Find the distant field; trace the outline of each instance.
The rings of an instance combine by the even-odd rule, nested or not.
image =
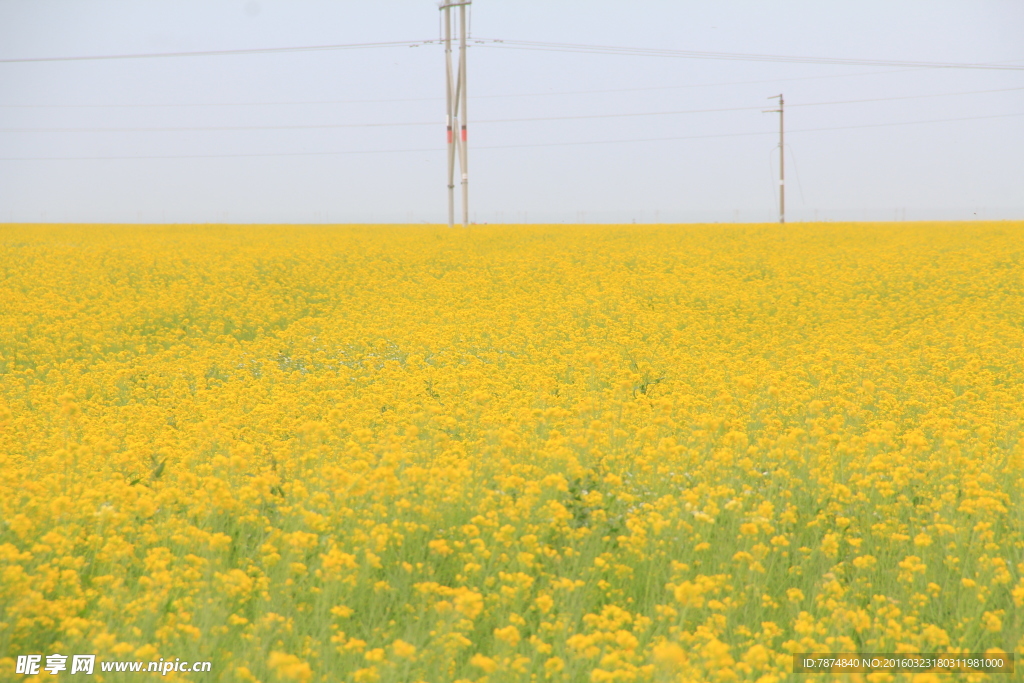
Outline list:
[[[669,226],[343,227],[0,226],[0,680],[14,676],[18,655],[97,654],[98,661],[211,661],[209,674],[168,673],[162,680],[408,682],[834,680],[791,674],[793,652],[1024,652],[1024,222]],[[139,675],[98,673],[94,680],[140,680]]]

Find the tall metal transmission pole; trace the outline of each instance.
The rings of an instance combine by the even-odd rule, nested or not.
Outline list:
[[[455,174],[456,156],[461,174],[463,227],[468,226],[468,160],[467,137],[467,77],[466,42],[467,36],[466,9],[472,0],[443,0],[439,7],[443,15],[447,92],[446,97],[447,109],[446,113],[448,165],[448,227],[454,227],[455,205]],[[457,71],[453,69],[451,44],[453,23],[451,9],[458,7],[458,13],[455,22],[459,35],[459,54]]]
[[[779,183],[779,223],[785,224],[785,194],[784,171],[784,158],[785,154],[784,141],[784,102],[783,95],[769,97],[768,99],[779,99],[779,108],[775,110],[765,110],[765,113],[779,113],[779,140],[780,160]]]

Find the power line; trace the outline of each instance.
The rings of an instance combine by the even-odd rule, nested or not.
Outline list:
[[[986,63],[925,62],[921,61],[860,59],[718,52],[612,46],[491,39],[477,41],[482,47],[541,51],[615,55],[741,61],[856,66],[877,66],[940,69],[960,69],[1024,71],[1024,66],[1008,62]]]
[[[73,157],[0,157],[0,161],[85,161],[108,160],[156,160],[281,157],[321,156],[404,153],[437,152],[439,147],[383,150],[355,150],[320,152],[246,153],[240,154],[192,155],[154,155]],[[568,142],[537,143],[479,146],[475,149],[511,149],[545,147],[598,145],[739,137],[776,135],[770,131],[647,138]],[[994,119],[1024,116],[1024,112],[1006,114],[966,117],[844,126],[792,129],[787,133],[801,133],[915,125]]]
[[[698,84],[690,84],[666,86],[654,86],[627,88],[602,89],[533,93],[477,95],[473,99],[492,98],[506,98],[552,96],[601,94],[701,88],[706,87],[720,87],[736,85],[753,85],[808,80],[815,80],[835,78],[846,78],[859,76],[904,73],[911,71],[919,71],[919,69],[888,69],[881,71],[873,71],[852,73],[753,80]],[[949,93],[949,95],[1000,92],[1024,89],[1024,88],[1011,88],[973,91],[962,93]],[[945,95],[923,95],[918,97],[933,97]],[[902,99],[898,97],[888,99]],[[389,100],[377,100],[383,102]]]
[[[815,80],[901,73],[919,69],[888,69],[881,71],[873,71],[853,73],[723,82],[625,88],[577,90],[564,91],[475,95],[473,99],[503,99],[516,98],[600,94],[719,87],[738,85],[751,85],[808,80]],[[145,104],[0,104],[0,109],[11,108],[172,108],[197,107],[276,106],[317,105],[439,101],[444,97],[418,97],[416,98],[397,98],[261,102],[215,103],[167,103]]]
[[[759,131],[755,132],[716,134],[689,136],[668,137],[598,141],[566,142],[544,143],[531,143],[519,145],[509,145],[478,147],[478,149],[501,149],[525,147],[538,147],[588,145],[670,141],[679,140],[758,136],[775,135],[775,132]],[[872,124],[863,124],[848,126],[825,127],[796,129],[789,129],[787,133],[800,133],[899,126],[954,122],[1024,116],[1024,111],[1016,113],[970,117],[966,117]]]
[[[820,57],[664,49],[497,39],[473,39],[473,45],[492,48],[636,56],[646,56],[720,60],[860,66],[876,66],[922,68],[1002,70],[1023,71],[1024,66],[1013,64],[1015,60],[993,63],[928,62],[907,60],[887,60]],[[434,40],[418,40],[347,44],[336,44],[226,50],[188,51],[168,53],[138,53],[132,54],[18,58],[0,58],[0,64],[119,60],[219,56],[286,53],[408,46],[415,47],[439,42]]]
[[[46,108],[173,108],[200,107],[230,107],[253,106],[297,106],[343,104],[384,103],[399,103],[425,101],[443,101],[444,97],[419,97],[415,98],[358,99],[350,100],[323,100],[301,101],[255,102],[220,103],[189,103],[123,104],[0,104],[0,109],[23,108],[37,109]],[[494,95],[485,97],[514,97],[514,95]]]
[[[1007,88],[969,91],[964,91],[953,93],[946,93],[919,95],[902,96],[836,101],[812,103],[806,103],[790,104],[791,107],[832,105],[839,104],[867,103],[872,102],[905,100],[967,95],[1017,91],[1024,90],[1024,87]]]
[[[838,74],[727,82],[629,88],[580,90],[566,91],[475,95],[473,99],[505,99],[514,98],[598,94],[717,87],[737,85],[751,85],[806,80],[854,77],[858,76],[903,73],[917,69],[882,70],[849,74]],[[219,103],[112,104],[0,104],[0,109],[9,108],[171,108],[196,107],[276,106],[349,104],[405,102],[440,101],[444,97],[418,97],[416,98],[400,98],[337,100]]]
[[[432,126],[437,124],[436,120],[415,122],[353,123],[339,124],[302,124],[235,126],[136,127],[130,128],[102,128],[92,127],[70,128],[0,128],[0,133],[114,133],[179,132],[283,130]],[[480,119],[476,124],[512,123],[568,120],[579,120],[716,113],[758,110],[762,107],[732,107],[728,108],[718,108],[622,113],[488,119]],[[790,107],[805,107],[894,101],[983,94],[1000,92],[1023,91],[1024,87],[918,95],[791,104]]]
[[[300,124],[278,125],[233,126],[150,127],[120,128],[0,128],[0,133],[114,133],[224,131],[281,130],[392,127],[437,126],[438,121],[343,124]],[[729,112],[759,109],[756,107],[738,107],[734,108],[724,108],[609,114],[580,115],[491,119],[482,119],[474,123],[481,124],[611,118]]]
[[[296,124],[274,125],[234,126],[197,126],[175,127],[85,128],[0,128],[0,133],[139,133],[162,132],[207,132],[271,130],[333,129],[346,128],[397,127],[429,126],[438,126],[438,120],[426,122],[366,123],[336,124]]]
[[[131,54],[20,58],[8,58],[0,59],[0,63],[14,64],[19,63],[29,63],[118,60],[193,57],[207,57],[241,55],[285,53],[376,48],[409,46],[414,48],[433,41],[397,41],[350,44],[338,44],[268,48],[257,48],[226,50],[188,51],[168,53],[139,53]]]

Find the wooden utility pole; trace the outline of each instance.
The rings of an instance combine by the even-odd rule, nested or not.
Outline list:
[[[779,223],[785,224],[785,194],[784,171],[784,102],[783,95],[781,95],[769,97],[768,99],[779,99],[779,108],[775,110],[765,110],[765,113],[779,113],[779,142],[780,160],[779,183]]]

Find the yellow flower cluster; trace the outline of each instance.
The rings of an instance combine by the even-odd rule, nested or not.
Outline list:
[[[1024,652],[1024,442],[1024,223],[972,224],[600,227],[305,227],[5,226],[0,234],[0,671],[9,676],[18,653],[93,652],[102,658],[211,660],[219,681],[477,682],[528,681],[775,681],[789,678],[794,652]]]

